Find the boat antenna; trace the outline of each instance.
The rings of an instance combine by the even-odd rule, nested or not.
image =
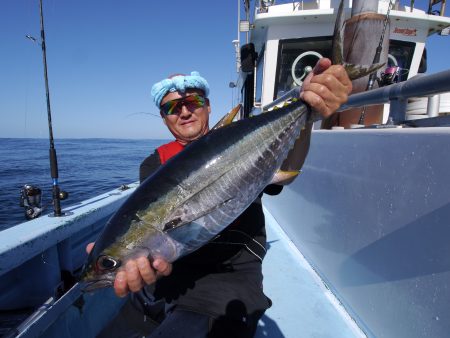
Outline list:
[[[380,37],[379,43],[376,49],[376,51],[372,64],[375,64],[380,62],[380,58],[385,34],[389,20],[391,7],[394,5],[393,0],[390,0],[385,18],[382,33]],[[368,82],[366,89],[366,91],[373,89],[374,84],[376,79],[377,79],[377,72],[374,72],[370,74]],[[358,124],[364,125],[366,106],[364,106],[362,111],[360,117]]]
[[[49,139],[50,143],[49,154],[50,163],[51,175],[53,182],[52,191],[52,195],[54,210],[54,216],[58,217],[64,215],[61,211],[60,200],[67,198],[67,193],[60,190],[58,183],[58,170],[56,148],[55,150],[52,127],[51,111],[49,89],[47,69],[46,53],[46,49],[44,28],[43,7],[42,0],[40,0],[40,18],[41,40],[41,46],[43,55],[44,73],[46,91],[47,113],[48,117]]]

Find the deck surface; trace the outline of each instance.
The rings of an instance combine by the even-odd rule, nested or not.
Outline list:
[[[273,304],[271,308],[267,310],[260,322],[256,337],[350,337],[365,337],[365,336],[320,279],[298,250],[286,235],[273,217],[265,210],[268,241],[269,250],[264,260],[263,270],[265,278],[264,283],[265,294],[272,300]]]

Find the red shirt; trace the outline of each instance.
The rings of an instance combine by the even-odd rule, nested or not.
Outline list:
[[[184,146],[180,144],[180,143],[176,141],[171,142],[163,145],[157,148],[157,151],[159,155],[161,163],[162,164],[166,163],[169,159],[177,154],[184,149]]]

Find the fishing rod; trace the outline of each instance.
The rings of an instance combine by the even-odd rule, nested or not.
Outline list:
[[[372,64],[375,64],[380,62],[380,58],[382,50],[382,47],[387,26],[390,16],[390,11],[393,6],[392,0],[390,0],[387,11],[382,32],[379,43],[376,49],[376,53],[373,60]],[[366,90],[367,91],[372,89],[377,78],[377,72],[374,72],[370,74]],[[360,117],[358,124],[364,125],[366,106],[364,106],[362,111]]]
[[[61,208],[60,201],[66,199],[68,196],[67,192],[61,191],[58,184],[58,170],[56,148],[55,150],[52,126],[50,99],[47,68],[45,36],[44,29],[43,6],[42,0],[40,0],[40,18],[41,40],[41,47],[43,55],[44,73],[46,92],[47,114],[48,118],[49,138],[50,145],[49,152],[50,166],[52,181],[52,196],[54,211],[54,216],[58,217],[63,215]]]

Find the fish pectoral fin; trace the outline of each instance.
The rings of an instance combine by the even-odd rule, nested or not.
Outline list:
[[[273,177],[271,182],[269,183],[272,184],[279,184],[285,181],[287,181],[293,179],[299,175],[300,171],[288,171],[278,170]]]
[[[239,104],[231,110],[226,115],[222,117],[218,123],[210,130],[213,130],[218,129],[224,126],[231,124],[233,120],[241,108],[241,104]]]
[[[171,218],[170,216],[170,221],[166,222],[163,227],[163,231],[169,231],[173,229],[178,228],[184,225],[192,222],[198,219],[211,213],[215,210],[221,207],[232,200],[232,198],[228,199],[208,208],[203,210],[199,210],[198,212],[187,213],[179,212],[175,212]]]
[[[351,80],[355,80],[361,78],[370,74],[376,71],[386,64],[384,63],[379,63],[371,65],[356,65],[352,64],[344,63],[344,67],[350,79]]]
[[[183,224],[183,220],[182,222],[181,217],[177,217],[173,219],[172,219],[165,224],[163,228],[163,231],[167,231],[168,230],[173,229]]]

